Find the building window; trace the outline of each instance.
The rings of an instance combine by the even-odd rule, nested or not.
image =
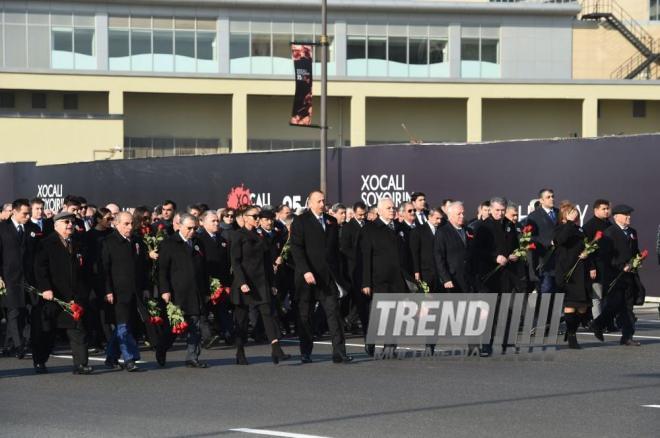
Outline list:
[[[78,110],[78,94],[72,93],[67,93],[63,95],[63,109],[66,110]]]
[[[646,101],[644,100],[636,100],[632,101],[632,114],[633,118],[645,118],[646,116]]]
[[[12,92],[0,92],[0,108],[7,109],[11,109],[15,108],[15,94]]]
[[[650,0],[650,20],[655,21],[656,21],[660,20],[660,0]]]
[[[47,107],[47,97],[46,93],[40,92],[36,93],[32,93],[32,108],[35,109],[46,109]]]
[[[51,67],[55,69],[97,69],[97,63],[95,45],[94,16],[88,15],[88,16],[64,14],[59,15],[51,14]]]
[[[291,59],[291,42],[313,42],[318,40],[321,30],[321,25],[316,23],[268,22],[246,21],[231,21],[230,26],[230,72],[235,74],[288,75],[293,75],[293,63]],[[328,54],[328,74],[334,75],[336,70],[334,58],[334,42],[332,26],[328,26],[329,43]],[[320,73],[320,66],[321,48],[317,45],[314,49],[313,61],[315,74]]]
[[[447,29],[430,26],[382,25],[356,25],[348,24],[347,29],[347,75],[352,76],[425,77],[449,77],[449,71],[447,59]]]
[[[169,17],[109,16],[109,69],[117,71],[141,71],[203,73],[218,73],[216,19]]]
[[[461,76],[467,78],[500,78],[499,38],[499,29],[495,28],[462,28],[461,49]]]

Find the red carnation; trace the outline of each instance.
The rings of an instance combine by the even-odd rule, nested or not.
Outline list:
[[[534,242],[533,242],[529,244],[527,248],[529,250],[536,250],[536,246]]]
[[[523,228],[523,233],[531,233],[533,229],[533,227],[530,223]]]
[[[84,313],[84,311],[83,307],[75,303],[70,304],[70,309],[72,313],[72,317],[75,321],[79,321],[82,317]]]
[[[166,227],[163,223],[159,223],[158,227],[157,227],[159,231],[161,231],[165,229]]]
[[[599,230],[599,231],[596,232],[594,237],[594,241],[596,241],[600,240],[603,236],[603,232]]]
[[[649,251],[645,249],[645,250],[642,251],[640,255],[642,260],[648,257]]]

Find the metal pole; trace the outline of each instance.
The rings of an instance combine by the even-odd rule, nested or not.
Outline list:
[[[327,0],[322,0],[322,30],[320,38],[321,56],[321,98],[320,121],[320,190],[325,193],[327,188],[326,165],[327,137],[327,66],[328,48],[327,25]]]

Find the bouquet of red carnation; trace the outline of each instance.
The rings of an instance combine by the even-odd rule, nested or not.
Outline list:
[[[210,289],[210,300],[213,305],[215,305],[225,300],[229,296],[230,292],[230,288],[223,286],[219,279],[215,278],[211,278]]]
[[[148,323],[152,325],[161,325],[165,322],[161,315],[161,311],[157,301],[154,299],[149,299],[146,304],[147,304],[147,309],[149,316]]]
[[[521,234],[519,238],[519,244],[518,248],[511,253],[512,256],[516,256],[519,259],[526,259],[528,251],[532,251],[536,249],[536,246],[534,242],[531,242],[532,232],[533,228],[532,225],[526,225],[523,229]],[[503,267],[503,265],[497,264],[498,265],[481,280],[485,282],[489,279]]]
[[[80,321],[84,314],[84,308],[80,305],[72,301],[73,302],[68,303],[64,301],[54,297],[52,301],[59,305],[62,309],[64,311],[71,316],[74,321]],[[37,289],[27,284],[23,284],[25,290],[38,296],[43,298],[43,293]]]
[[[594,236],[593,240],[589,241],[586,237],[584,240],[584,244],[585,248],[580,255],[586,257],[595,252],[599,248],[598,241],[602,239],[603,235],[603,231],[597,231]],[[572,268],[567,274],[565,278],[566,283],[570,279],[582,258],[578,258],[578,259]]]
[[[430,293],[430,289],[429,284],[422,280],[418,280],[417,283],[419,290],[426,294]]]
[[[640,253],[634,256],[627,264],[630,268],[629,273],[636,273],[642,266],[643,262],[648,256],[649,252],[645,249]],[[614,286],[620,278],[620,277],[626,272],[622,270],[617,276],[610,284],[608,290],[608,294],[612,290]]]
[[[158,224],[156,235],[151,235],[150,232],[149,227],[143,227],[142,232],[145,243],[147,245],[149,252],[154,251],[158,251],[159,246],[162,241],[166,238],[165,225],[163,224]]]
[[[177,306],[170,301],[166,306],[167,316],[169,321],[172,328],[172,333],[177,334],[182,334],[186,332],[188,325],[186,321],[185,323],[184,315],[180,307]]]

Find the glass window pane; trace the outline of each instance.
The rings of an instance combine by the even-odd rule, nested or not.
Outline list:
[[[388,58],[386,58],[386,39],[383,37],[368,37],[368,59],[380,59],[384,60]]]
[[[49,15],[47,11],[45,12],[30,11],[29,13],[28,11],[28,24],[37,24],[48,25],[49,23]]]
[[[128,30],[109,30],[109,66],[111,70],[130,70],[129,45],[129,34]]]
[[[151,17],[141,17],[131,16],[130,25],[131,29],[132,28],[151,29]]]
[[[197,32],[197,58],[200,59],[211,60],[215,59],[215,44],[216,34],[207,32]]]
[[[197,29],[200,30],[210,30],[215,31],[216,29],[216,20],[214,19],[202,19],[198,18],[197,21]]]
[[[195,72],[195,51],[194,32],[186,31],[176,31],[175,36],[175,69],[179,72]]]
[[[25,68],[27,63],[26,56],[26,25],[5,24],[5,67],[12,67]]]
[[[114,28],[128,28],[129,26],[129,20],[128,16],[109,16],[109,27]]]
[[[49,40],[49,36],[50,32],[48,26],[33,25],[28,27],[28,66],[31,68],[46,68],[50,67]]]
[[[70,69],[74,69],[73,50],[73,28],[57,28],[53,27],[51,34],[52,41],[51,64],[52,68]]]
[[[429,54],[429,63],[432,64],[441,63],[445,62],[446,56],[446,52],[447,42],[443,40],[430,40],[429,45],[430,45]]]
[[[389,45],[389,60],[394,62],[405,63],[407,62],[407,44],[406,37],[390,37],[388,41]]]
[[[94,15],[81,15],[77,14],[73,16],[74,23],[74,27],[94,27],[95,23],[94,22],[95,19]]]
[[[269,34],[252,34],[251,49],[251,56],[271,56],[271,49],[270,45],[271,43],[271,39]]]
[[[171,17],[153,17],[153,28],[156,29],[156,28],[161,29],[172,29],[173,25],[173,18]]]
[[[366,58],[365,41],[365,37],[355,36],[349,36],[347,42],[347,59],[362,59]]]
[[[499,40],[482,40],[481,45],[482,50],[481,54],[481,58],[482,62],[498,63],[498,46]]]
[[[186,18],[179,17],[175,18],[175,28],[178,29],[185,29],[194,30],[195,28],[195,19],[193,18]]]
[[[12,11],[6,10],[5,13],[5,23],[21,24],[25,24],[26,22],[26,15],[25,11]],[[69,17],[70,19],[70,14]]]
[[[154,54],[153,58],[154,68],[155,71],[173,71],[174,67],[173,42],[173,31],[153,31],[153,50]]]
[[[273,34],[273,56],[281,58],[291,58],[291,50],[290,46],[291,38],[289,34]]]
[[[479,61],[479,39],[462,39],[461,44],[461,60],[468,61]]]
[[[230,34],[230,58],[233,59],[241,58],[250,56],[249,43],[249,34]]]
[[[328,36],[328,62],[334,62],[334,36]],[[321,46],[314,46],[313,51],[314,49],[313,62],[321,63]]]
[[[147,71],[152,70],[152,66],[151,31],[141,30],[131,30],[131,70]]]
[[[428,62],[427,57],[427,53],[428,39],[415,39],[411,38],[409,41],[409,63],[412,65],[426,65]]]
[[[79,69],[96,69],[97,67],[94,45],[94,29],[76,28],[74,32],[74,68]]]

